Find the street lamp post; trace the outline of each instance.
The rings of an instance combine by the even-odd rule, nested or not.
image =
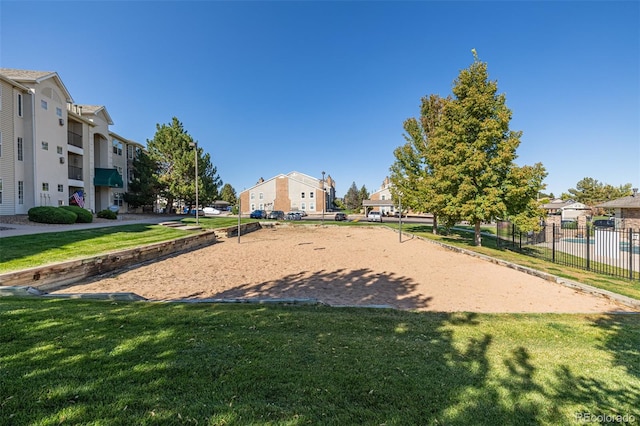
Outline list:
[[[400,192],[398,196],[399,202],[399,242],[402,243],[402,209],[401,198],[402,194]]]
[[[325,171],[322,171],[322,192],[323,190],[322,198],[323,196],[322,205],[322,225],[324,225],[325,207],[326,202],[325,183]]]
[[[199,204],[198,193],[198,161],[197,142],[190,142],[190,146],[195,148],[194,149],[195,169],[195,192],[196,204],[195,209],[196,225],[199,226],[199,212],[198,208]]]

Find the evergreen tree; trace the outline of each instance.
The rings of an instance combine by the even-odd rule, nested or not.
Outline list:
[[[235,190],[231,185],[227,183],[222,187],[220,195],[220,199],[229,202],[234,207],[237,203],[237,195]]]
[[[355,181],[354,181],[347,192],[344,197],[344,204],[347,209],[354,210],[358,208],[362,205],[359,199],[359,192],[357,187]]]
[[[358,208],[362,207],[363,205],[363,201],[369,199],[370,195],[368,191],[364,185],[360,188],[360,189],[358,193]]]
[[[630,183],[616,187],[600,182],[595,178],[585,177],[576,184],[576,188],[569,189],[567,193],[562,194],[562,199],[572,199],[590,206],[593,206],[600,203],[630,195],[632,194],[632,184]]]
[[[145,206],[153,206],[156,201],[159,190],[159,184],[156,173],[158,166],[156,162],[152,160],[146,152],[142,150],[138,150],[132,164],[134,172],[132,181],[128,183],[128,191],[124,195],[124,199],[131,207],[135,208]]]
[[[151,158],[158,166],[157,172],[160,189],[160,195],[167,199],[167,213],[171,212],[174,200],[181,199],[193,204],[195,200],[195,161],[197,156],[198,166],[198,182],[199,198],[204,204],[214,200],[218,194],[218,188],[222,183],[208,153],[203,155],[202,148],[196,145],[197,154],[194,153],[192,144],[196,144],[191,136],[187,133],[182,123],[174,116],[170,124],[156,124],[156,132],[152,140],[147,140],[147,147]]]

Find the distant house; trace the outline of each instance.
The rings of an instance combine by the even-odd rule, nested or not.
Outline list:
[[[271,211],[276,210],[287,211],[302,211],[312,214],[326,212],[332,207],[335,199],[335,182],[330,175],[324,180],[294,171],[287,174],[280,174],[269,179],[265,180],[261,178],[256,185],[240,193],[240,197],[242,214],[248,214],[255,210],[262,210]]]
[[[547,213],[547,215],[557,215],[561,216],[561,220],[577,220],[578,217],[583,216],[588,216],[591,212],[591,208],[585,204],[571,200],[555,199],[541,206]]]
[[[391,190],[392,185],[389,177],[386,177],[379,189],[371,194],[368,200],[363,200],[363,206],[365,210],[365,215],[372,211],[380,211],[383,215],[395,213],[396,207],[392,199]]]
[[[638,188],[634,188],[632,195],[624,197],[597,205],[596,207],[607,209],[615,209],[616,227],[625,228],[640,228],[640,196],[638,193]]]

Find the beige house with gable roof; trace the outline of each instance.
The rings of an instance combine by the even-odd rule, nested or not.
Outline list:
[[[239,197],[241,204],[241,214],[248,214],[255,210],[264,210],[268,211],[279,210],[286,212],[293,211],[302,211],[312,214],[327,212],[333,205],[335,198],[335,182],[330,175],[324,180],[324,192],[323,188],[323,180],[298,172],[294,171],[287,174],[280,174],[267,180],[261,179],[252,187],[241,192]],[[323,198],[325,204],[323,209]]]
[[[638,194],[638,188],[633,188],[633,193],[631,195],[599,204],[595,207],[606,209],[613,209],[615,213],[616,227],[627,229],[627,228],[640,229],[640,194]]]
[[[117,135],[108,129],[113,122],[105,106],[75,104],[69,92],[56,72],[0,68],[0,215],[26,214],[30,208],[37,206],[53,206],[68,205],[74,193],[81,194],[84,207],[95,212],[116,205],[126,212],[128,208],[122,199],[128,180],[132,175],[131,161],[142,145]]]

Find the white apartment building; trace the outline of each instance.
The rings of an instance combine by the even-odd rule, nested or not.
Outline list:
[[[111,132],[108,127],[114,123],[104,106],[75,104],[70,94],[56,72],[0,68],[0,215],[26,214],[33,206],[53,206],[68,205],[75,194],[81,194],[84,207],[95,212],[118,205],[121,212],[129,210],[122,198],[132,174],[132,162],[141,145]]]

